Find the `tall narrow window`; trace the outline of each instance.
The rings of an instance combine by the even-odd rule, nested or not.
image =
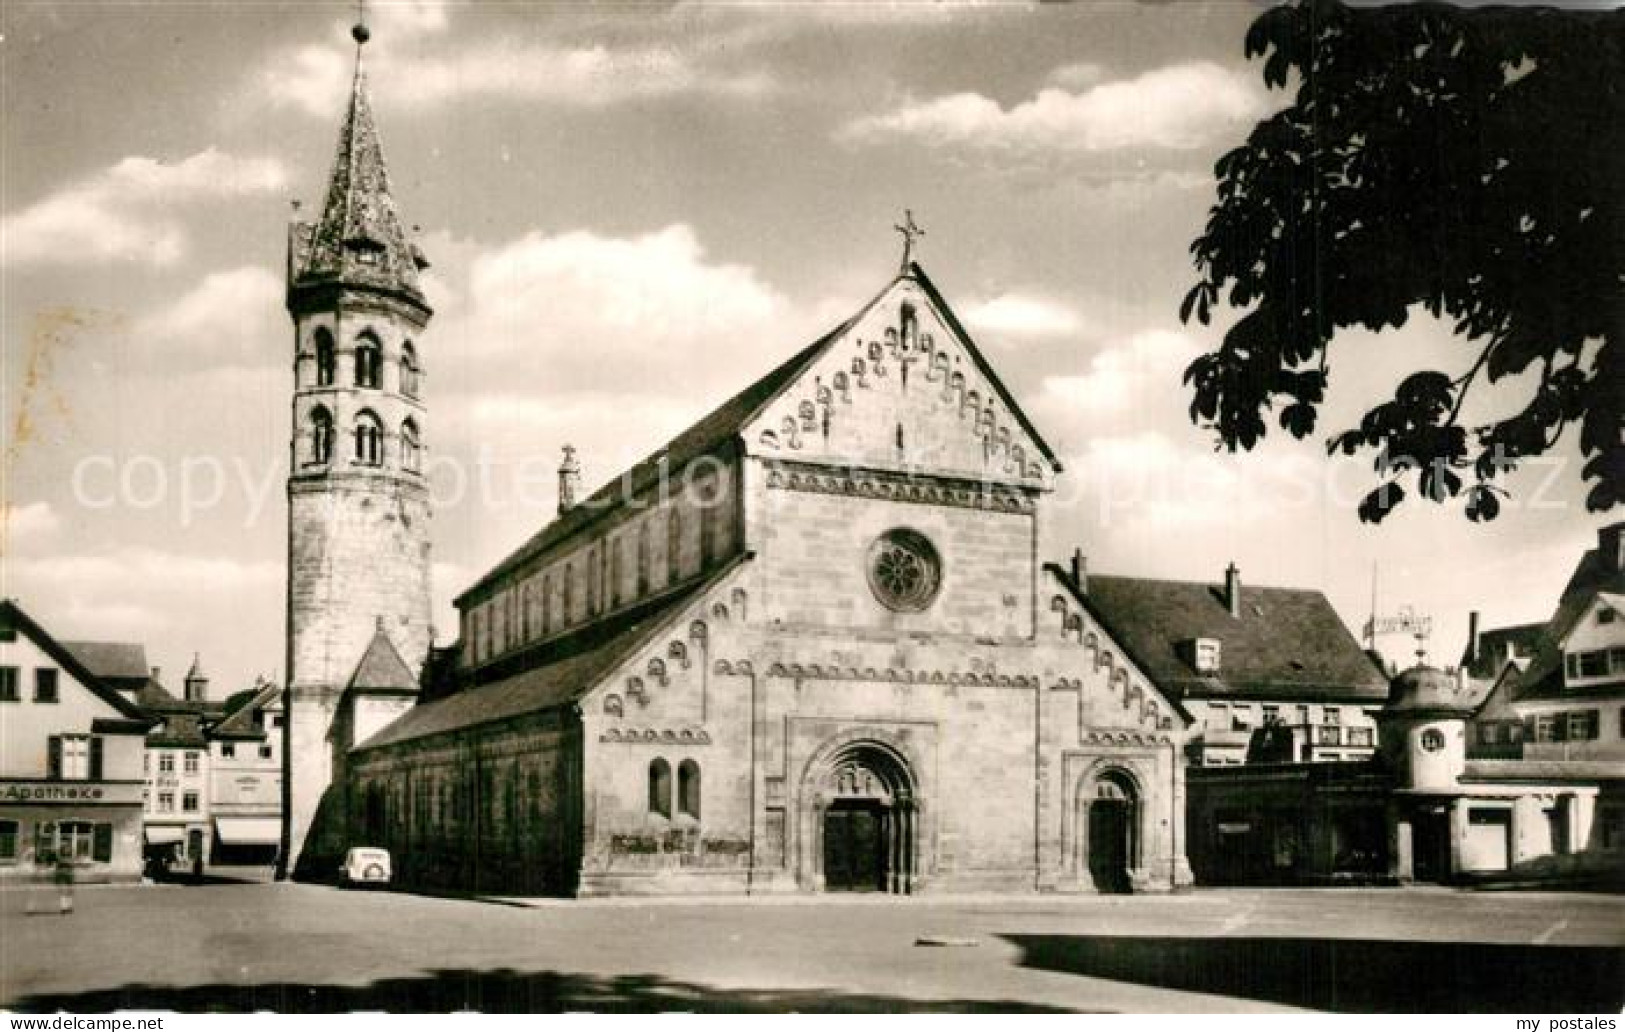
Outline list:
[[[382,349],[377,337],[367,330],[358,337],[354,354],[355,386],[366,388],[376,388],[380,386],[382,359]]]
[[[587,570],[587,590],[586,597],[587,613],[589,617],[596,616],[599,610],[600,601],[599,588],[600,577],[599,570],[602,560],[602,555],[596,547],[588,553]]]
[[[310,420],[311,448],[310,463],[319,465],[326,464],[331,460],[333,444],[333,420],[326,408],[319,406],[311,412]]]
[[[637,539],[636,568],[636,592],[640,598],[648,593],[650,586],[650,536],[649,523],[646,519],[640,526]]]
[[[669,513],[667,521],[667,582],[674,583],[679,579],[681,564],[681,514],[673,505]]]
[[[532,601],[532,586],[527,582],[521,588],[521,629],[520,633],[522,642],[528,642],[532,635],[532,623],[531,619]]]
[[[699,764],[691,759],[680,762],[678,776],[678,804],[681,813],[696,820],[700,819],[701,791],[701,778]]]
[[[567,563],[563,571],[561,591],[562,595],[560,617],[560,627],[567,627],[574,621],[574,573],[573,564]]]
[[[331,333],[324,327],[317,330],[315,336],[316,382],[318,386],[328,386],[333,384],[336,371],[336,350]]]
[[[401,451],[401,464],[403,469],[409,472],[419,472],[421,468],[421,448],[418,430],[414,420],[409,418],[402,424],[400,441]]]
[[[543,575],[541,591],[541,632],[544,636],[550,633],[552,629],[552,581],[550,575]]]
[[[415,348],[412,341],[408,340],[403,343],[400,364],[400,385],[401,393],[410,397],[416,397],[419,392],[419,372]]]
[[[716,558],[718,530],[721,505],[720,498],[713,498],[705,503],[701,513],[700,539],[701,561],[702,569],[710,569]]]
[[[657,758],[650,763],[648,778],[648,807],[651,815],[657,815],[670,819],[672,812],[672,796],[671,771],[668,762],[662,758]]]
[[[617,608],[621,601],[623,569],[622,553],[625,540],[621,538],[615,538],[610,542],[609,605],[611,609]]]
[[[382,464],[383,452],[381,423],[375,415],[369,411],[363,411],[356,418],[354,430],[354,461],[360,465],[377,466]]]

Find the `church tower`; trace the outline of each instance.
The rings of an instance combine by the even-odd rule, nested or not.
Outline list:
[[[357,44],[355,74],[323,207],[314,224],[296,219],[290,227],[286,303],[294,328],[286,615],[287,714],[283,790],[285,840],[278,874],[318,871],[344,848],[348,815],[342,789],[346,751],[390,715],[410,705],[431,646],[430,503],[424,475],[426,417],[419,338],[433,314],[418,281],[427,263],[399,219],[369,99],[362,53],[370,31],[360,23],[351,32]],[[373,687],[365,665],[387,645],[405,664],[388,689]]]

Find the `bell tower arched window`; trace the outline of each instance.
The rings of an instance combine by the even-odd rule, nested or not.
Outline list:
[[[383,457],[382,426],[377,416],[369,411],[362,411],[356,418],[353,434],[354,444],[354,461],[359,464],[369,466],[378,466],[382,464]]]
[[[377,338],[369,330],[361,334],[357,341],[354,355],[355,385],[364,388],[378,388],[381,382],[382,348]]]
[[[403,343],[400,364],[400,389],[402,394],[411,397],[417,397],[419,392],[419,372],[416,351],[412,342],[408,340]]]
[[[331,461],[333,444],[333,420],[326,408],[318,406],[310,415],[311,452],[309,462],[318,465],[326,464]]]
[[[334,382],[336,370],[336,351],[332,335],[326,328],[317,328],[315,335],[316,386],[330,386]]]
[[[418,429],[414,421],[409,418],[403,423],[400,436],[401,456],[401,464],[403,469],[409,472],[419,472],[421,468],[421,447]]]

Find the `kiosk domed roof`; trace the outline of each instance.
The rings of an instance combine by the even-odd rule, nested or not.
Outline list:
[[[1385,714],[1420,712],[1429,712],[1467,716],[1476,711],[1482,702],[1487,686],[1464,684],[1455,676],[1433,667],[1418,665],[1398,674],[1390,683],[1389,697],[1384,709]]]

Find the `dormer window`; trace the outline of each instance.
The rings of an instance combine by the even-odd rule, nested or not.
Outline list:
[[[1192,639],[1189,646],[1191,663],[1196,672],[1204,674],[1215,674],[1220,670],[1222,653],[1220,640],[1208,638]]]
[[[1610,624],[1615,622],[1616,618],[1616,610],[1605,606],[1598,610],[1597,617],[1597,623],[1602,624]]]

